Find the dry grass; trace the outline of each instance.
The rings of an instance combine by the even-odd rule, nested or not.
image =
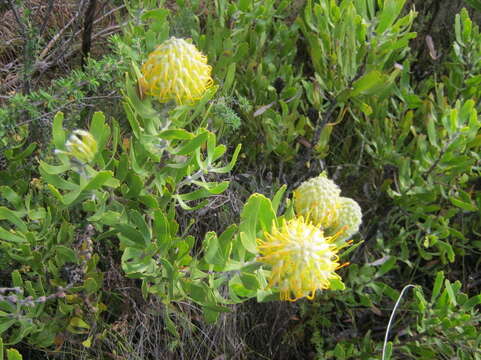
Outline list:
[[[0,95],[8,95],[19,91],[23,80],[23,74],[26,70],[25,62],[31,63],[31,79],[36,81],[35,89],[42,84],[42,78],[51,77],[53,69],[56,77],[68,73],[76,63],[75,55],[80,53],[80,44],[83,27],[84,15],[88,0],[52,0],[51,9],[49,1],[41,0],[25,0],[22,6],[6,7],[0,15],[3,20],[0,24]],[[98,3],[93,32],[93,53],[98,53],[100,49],[105,53],[105,38],[121,29],[116,23],[115,12],[123,7],[114,8],[109,0],[105,0]],[[25,50],[25,45],[28,41],[34,47],[29,55]]]

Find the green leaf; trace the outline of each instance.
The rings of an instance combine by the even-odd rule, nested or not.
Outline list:
[[[445,287],[450,301],[454,306],[458,306],[457,305],[456,295],[453,289],[450,281],[446,279],[445,282]]]
[[[254,254],[257,253],[256,239],[259,231],[269,231],[273,223],[276,219],[276,215],[270,200],[263,195],[257,193],[252,195],[251,195],[244,207],[241,214],[241,220],[239,229],[241,241],[244,247],[250,252]]]
[[[9,241],[16,243],[22,243],[27,242],[26,238],[25,238],[22,236],[16,235],[16,234],[6,230],[2,227],[0,227],[0,239],[6,240]]]
[[[383,360],[387,360],[391,359],[393,350],[393,344],[390,340],[387,344],[386,349]]]
[[[82,319],[78,317],[72,317],[67,328],[68,330],[69,331],[75,334],[81,334],[86,333],[89,328],[90,330],[90,326]]]
[[[100,289],[100,285],[95,278],[87,278],[84,282],[83,286],[85,290],[88,294],[92,294],[96,292]]]
[[[378,34],[382,33],[392,26],[397,17],[399,16],[404,6],[406,0],[384,0],[384,5],[381,13],[379,18],[379,22],[376,31]]]
[[[207,300],[211,291],[205,284],[201,283],[195,283],[191,281],[182,281],[182,286],[184,290],[191,299],[197,303],[203,305]]]
[[[234,62],[230,64],[227,70],[227,71],[223,87],[223,89],[227,94],[231,88],[231,87],[234,83],[236,68],[236,63]]]
[[[12,161],[20,161],[26,158],[32,154],[35,149],[36,149],[37,145],[36,143],[30,143],[28,147],[19,154],[16,155],[11,158]]]
[[[18,209],[18,208],[22,207],[23,203],[23,201],[22,197],[17,194],[13,189],[8,186],[0,186],[0,195],[10,203]]]
[[[157,137],[159,137],[166,140],[190,140],[195,137],[194,136],[193,134],[183,129],[168,129],[170,130],[165,130],[160,132]]]
[[[229,164],[230,165],[228,165],[224,167],[212,169],[209,171],[216,173],[225,173],[230,172],[233,168],[236,162],[241,149],[241,144],[238,144],[236,148]]]
[[[139,138],[141,135],[141,130],[140,125],[137,118],[137,113],[134,112],[133,107],[129,101],[125,101],[123,104],[125,114],[126,114],[128,120],[133,133],[136,138]]]
[[[345,284],[343,283],[341,279],[340,279],[332,278],[334,279],[329,279],[330,285],[329,289],[330,288],[332,290],[345,290],[346,288]]]
[[[57,254],[57,255],[63,262],[63,264],[67,262],[78,263],[77,255],[76,255],[75,251],[70,248],[69,248],[65,246],[59,245],[55,247],[55,250]]]
[[[66,134],[64,130],[63,129],[63,125],[64,115],[62,112],[58,112],[55,116],[53,120],[52,133],[52,139],[54,144],[57,149],[64,149],[66,140]]]
[[[222,265],[226,262],[221,261],[224,259],[218,257],[218,253],[219,245],[218,239],[216,233],[211,231],[206,234],[204,238],[203,244],[205,248],[204,253],[204,258],[208,264],[218,264]]]
[[[145,252],[137,248],[127,247],[124,251],[122,258],[122,268],[125,273],[135,278],[144,276],[140,274],[149,275],[155,274],[154,273],[156,266],[154,261],[151,256],[146,256]]]
[[[119,186],[121,184],[117,181],[119,180],[114,179],[112,171],[100,171],[92,178],[82,190],[84,191],[88,191],[95,190],[100,188],[104,185],[115,188]]]
[[[160,9],[155,9],[146,11],[141,15],[142,20],[155,19],[157,23],[158,22],[161,23],[166,21],[169,14],[169,12],[167,9],[159,8]]]
[[[142,190],[144,185],[144,184],[141,177],[137,174],[133,172],[128,173],[127,182],[129,188],[129,192],[125,195],[128,198],[137,198]]]
[[[444,277],[444,273],[443,271],[439,271],[438,273],[437,271],[436,277],[434,283],[433,289],[431,297],[431,303],[434,303],[438,297],[440,293],[441,288],[443,283]]]
[[[183,201],[191,201],[219,194],[225,191],[229,185],[229,182],[225,181],[220,183],[211,183],[212,187],[206,188],[205,186],[201,189],[196,190],[192,192],[184,194],[178,194],[174,196],[178,199],[180,199]],[[192,182],[198,184],[199,186],[198,182]],[[207,183],[203,183],[204,185]]]
[[[1,334],[7,330],[13,325],[16,323],[16,319],[14,319],[2,318],[4,317],[0,318],[0,334]]]
[[[92,336],[89,336],[87,339],[82,342],[82,345],[86,348],[90,348],[92,344]]]
[[[109,126],[105,122],[105,116],[102,112],[98,111],[93,114],[92,120],[90,126],[90,131],[96,140],[98,144],[98,148],[99,152],[103,149],[108,139],[110,134],[110,130]]]
[[[467,310],[469,310],[473,309],[480,304],[481,304],[481,294],[479,295],[477,295],[470,298],[463,304],[463,308]]]
[[[396,264],[397,260],[397,257],[393,256],[389,256],[389,259],[383,263],[377,272],[375,276],[376,278],[381,277],[388,272],[393,269]]]
[[[144,249],[148,244],[145,240],[141,232],[140,232],[133,227],[129,225],[125,224],[118,224],[113,226],[123,237],[120,241],[127,243],[128,246]]]
[[[186,155],[190,154],[195,150],[201,146],[207,139],[208,135],[208,131],[204,131],[191,140],[190,140],[185,144],[174,150],[170,153],[177,155]]]
[[[65,172],[70,169],[71,169],[71,164],[67,162],[65,164],[56,166],[57,165],[50,165],[44,162],[41,162],[41,166],[43,171],[48,174],[51,175],[56,175],[61,174]]]
[[[11,274],[12,280],[12,284],[13,282],[14,287],[18,287],[22,288],[24,285],[20,272],[18,270],[14,270]]]
[[[146,243],[146,244],[150,244],[151,240],[151,235],[149,227],[146,222],[144,218],[138,211],[134,209],[129,211],[129,218],[133,224],[135,224],[141,233]]]
[[[349,97],[355,97],[361,95],[373,95],[377,92],[382,89],[386,86],[387,78],[384,74],[377,70],[373,70],[363,76],[354,82],[353,87],[349,94]]]
[[[11,210],[5,207],[0,206],[0,220],[8,220],[18,228],[19,231],[26,232],[28,231],[26,224],[22,221],[20,217],[19,217]]]
[[[51,189],[58,198],[59,196],[63,204],[68,206],[72,204],[80,198],[82,194],[84,194],[89,191],[97,190],[103,186],[118,187],[120,183],[118,180],[113,177],[113,171],[100,171],[92,178],[88,182],[82,186],[78,186],[72,191],[62,196],[56,189]]]
[[[481,0],[465,0],[467,4],[479,11],[481,11]]]
[[[272,206],[275,213],[277,213],[279,207],[285,192],[287,188],[287,185],[284,184],[277,190],[272,200]]]
[[[474,212],[478,210],[478,207],[475,205],[461,200],[452,196],[450,196],[449,199],[451,203],[455,206],[467,211]]]
[[[243,273],[243,271],[240,275],[240,279],[244,287],[249,290],[253,290],[257,291],[258,288],[259,290],[260,285],[256,275],[249,273]]]
[[[57,175],[48,174],[47,169],[50,169],[47,164],[42,161],[40,161],[40,165],[39,167],[40,173],[42,177],[48,184],[52,185],[57,188],[63,190],[74,190],[78,189],[78,185],[72,182],[66,180]],[[44,164],[48,166],[45,168]]]
[[[153,231],[157,240],[157,245],[161,254],[165,254],[169,249],[172,242],[172,238],[170,232],[170,225],[169,221],[167,217],[163,211],[159,209],[154,211]]]
[[[7,358],[7,360],[21,360],[23,359],[22,355],[18,352],[18,350],[11,348],[10,348],[6,350]]]

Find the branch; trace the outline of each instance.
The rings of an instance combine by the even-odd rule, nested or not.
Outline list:
[[[82,0],[79,5],[79,9],[77,11],[67,24],[61,29],[58,32],[51,40],[40,54],[38,58],[40,60],[42,60],[47,54],[53,46],[67,29],[71,26],[80,15],[80,10],[83,6],[83,0]]]
[[[49,43],[39,56],[38,60],[34,66],[33,73],[32,75],[39,71],[45,71],[54,66],[59,62],[57,61],[49,61],[55,54],[55,52],[49,55],[45,58],[47,53],[58,39],[60,37],[58,33]],[[120,30],[125,23],[118,25],[114,25],[110,27],[103,29],[99,32],[93,35],[91,40],[101,37],[105,37],[110,35]],[[7,89],[16,85],[20,80],[17,75],[9,81],[1,85],[0,86],[0,91],[3,91]],[[94,25],[101,21],[108,16],[114,12],[122,9],[126,6],[123,5],[111,10],[98,19],[93,23]],[[73,51],[65,52],[62,58],[67,58],[73,55],[78,49],[74,49]],[[62,30],[61,28],[60,32],[64,32],[71,24],[75,19],[74,17]],[[80,34],[81,30],[75,33],[72,38],[74,38]]]
[[[97,0],[90,0],[86,11],[84,24],[82,44],[82,52],[81,65],[82,69],[84,69],[87,58],[90,52],[91,47],[92,35],[92,31],[94,19],[95,12],[97,4]]]
[[[45,16],[44,20],[40,28],[39,34],[43,34],[47,25],[49,19],[53,9],[54,0],[47,0],[49,1],[46,15]]]

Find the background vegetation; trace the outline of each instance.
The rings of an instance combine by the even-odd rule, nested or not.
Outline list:
[[[2,0],[0,4],[0,359],[46,359],[380,359],[393,307],[407,285],[390,328],[384,359],[481,359],[481,218],[481,37],[478,27],[481,9],[480,1],[332,0],[182,0],[66,1]],[[293,188],[324,170],[341,186],[343,196],[354,198],[363,209],[363,226],[343,259],[351,264],[340,271],[347,289],[318,292],[314,301],[279,302],[272,293],[262,291],[262,272],[240,266],[249,259],[249,242],[237,233],[253,231],[276,217],[289,216]],[[151,51],[171,36],[189,38],[208,58],[216,85],[194,106],[161,105],[137,91],[138,70]],[[54,154],[54,149],[66,151],[65,142],[73,129],[89,129],[100,149],[89,165],[76,164],[68,154]]]

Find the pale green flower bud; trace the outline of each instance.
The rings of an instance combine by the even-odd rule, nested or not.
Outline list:
[[[338,221],[336,225],[331,229],[329,229],[329,233],[334,234],[340,231],[339,240],[346,240],[350,239],[353,235],[357,233],[362,222],[362,214],[361,209],[357,202],[353,199],[344,197],[340,197],[338,204],[339,205],[338,212]]]
[[[69,138],[65,144],[67,151],[55,150],[55,153],[60,154],[64,154],[73,157],[81,163],[89,163],[94,159],[98,149],[97,141],[95,139],[89,132],[82,130],[75,130]]]
[[[338,217],[338,202],[341,190],[332,180],[328,179],[326,175],[322,172],[318,177],[310,179],[301,184],[294,192],[294,204],[297,215],[301,215],[313,222],[316,225],[325,229],[332,226],[337,223]]]

